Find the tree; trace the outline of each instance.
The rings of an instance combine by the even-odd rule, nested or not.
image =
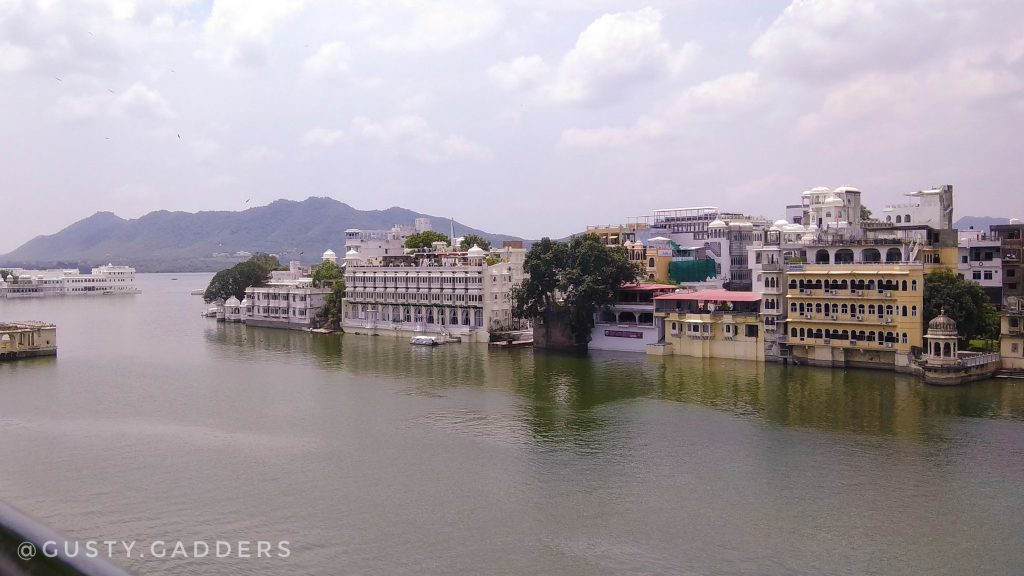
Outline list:
[[[570,331],[577,345],[589,343],[595,312],[615,302],[617,290],[624,284],[636,281],[641,273],[639,266],[629,260],[626,250],[622,246],[607,247],[597,235],[583,234],[572,238],[567,245],[545,238],[532,246],[525,259],[524,270],[529,276],[513,291],[514,313],[517,318],[551,317],[555,315],[564,315],[568,322]]]
[[[276,256],[261,252],[257,252],[250,257],[249,261],[255,262],[268,269],[268,271],[281,270],[285,270],[289,269],[281,264],[277,256]]]
[[[6,281],[9,276],[13,278],[13,274],[10,270],[4,269],[0,269],[0,280]]]
[[[331,286],[336,285],[340,280],[343,284],[344,274],[343,269],[334,262],[328,261],[324,261],[313,270],[312,275],[313,285],[316,287]]]
[[[462,238],[460,246],[460,251],[467,251],[474,246],[477,246],[486,251],[491,249],[491,243],[478,235],[474,234],[468,234]]]
[[[442,233],[428,230],[410,235],[405,242],[405,247],[411,249],[430,248],[434,242],[442,242],[449,243],[449,237]]]
[[[345,287],[344,280],[342,279],[333,284],[333,288],[331,292],[325,296],[324,303],[319,312],[319,316],[328,327],[337,328],[340,322],[342,310],[342,305],[345,294]]]
[[[225,300],[233,296],[241,301],[244,297],[247,288],[265,286],[269,279],[271,271],[279,267],[277,258],[264,254],[256,254],[248,260],[216,273],[204,293],[204,300],[208,303],[218,300]]]
[[[873,221],[874,219],[872,215],[872,211],[862,204],[860,207],[860,219],[863,221]]]
[[[943,312],[956,322],[960,337],[968,341],[977,338],[989,339],[998,337],[999,325],[999,314],[980,285],[962,278],[947,268],[930,273],[925,277],[924,292],[924,316],[926,323]]]

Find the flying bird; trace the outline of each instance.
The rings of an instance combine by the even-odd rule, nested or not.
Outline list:
[[[62,82],[62,79],[59,77],[55,77],[55,78],[58,82]]]
[[[249,200],[248,198],[245,202],[246,204],[250,202],[251,198]]]
[[[113,90],[108,88],[107,91],[113,94],[116,92]]]
[[[178,133],[177,136],[180,141],[181,138],[180,133]]]

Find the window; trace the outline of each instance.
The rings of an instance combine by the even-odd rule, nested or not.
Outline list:
[[[988,270],[987,269],[984,273],[984,279],[987,280],[992,280],[993,276],[993,272]]]
[[[1015,277],[1016,270],[1013,268],[1009,268],[1008,270],[1007,268],[1006,276],[1009,277]]]
[[[904,216],[904,223],[910,223],[911,221],[911,215],[908,214]]]
[[[964,264],[968,263],[968,256],[965,255],[961,257],[961,263],[965,263]]]
[[[980,280],[981,278],[981,272],[977,271],[974,271],[972,275],[973,280]]]
[[[758,326],[753,324],[746,324],[745,327],[745,337],[756,338],[758,335]]]
[[[1018,354],[1020,349],[1019,344],[1020,343],[1012,343],[1011,346],[1011,353],[1016,354]]]
[[[918,309],[916,305],[911,307],[911,316],[913,317],[917,317]]]

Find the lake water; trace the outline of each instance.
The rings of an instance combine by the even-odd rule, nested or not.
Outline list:
[[[474,574],[615,575],[1021,574],[1024,569],[1024,381],[992,380],[954,389],[931,388],[907,377],[884,372],[831,370],[715,360],[600,353],[585,358],[465,344],[422,349],[397,338],[310,334],[221,324],[199,316],[205,305],[188,290],[205,286],[210,275],[141,275],[141,296],[0,301],[0,320],[47,320],[58,324],[59,357],[0,364],[0,498],[78,540],[138,540],[135,555],[157,541],[288,541],[288,558],[126,558],[115,553],[114,561],[140,574],[324,574],[381,575]]]

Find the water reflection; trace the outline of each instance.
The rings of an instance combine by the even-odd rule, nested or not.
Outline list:
[[[495,389],[513,393],[519,399],[522,422],[538,441],[583,440],[609,423],[603,407],[616,402],[646,398],[700,405],[780,425],[874,434],[908,436],[932,433],[946,415],[1024,420],[1024,382],[995,379],[960,388],[931,388],[912,378],[889,372],[858,370],[835,370],[733,361],[596,352],[583,356],[521,349],[494,350],[481,345],[451,345],[434,348],[412,347],[403,338],[327,335],[211,323],[205,336],[215,355],[259,362],[314,362],[322,369],[362,376],[384,376],[401,382],[410,393],[431,396],[462,388]]]

